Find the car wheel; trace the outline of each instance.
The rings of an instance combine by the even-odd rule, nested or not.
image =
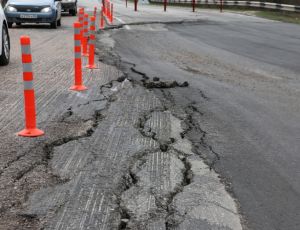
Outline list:
[[[6,26],[3,25],[2,36],[2,54],[0,56],[0,65],[7,65],[9,63],[10,55],[10,45],[8,31],[6,27]]]
[[[17,26],[21,26],[21,23],[16,23]]]
[[[56,20],[50,24],[51,28],[56,29],[57,29],[57,24],[58,26],[57,20]]]
[[[77,10],[75,9],[70,9],[69,12],[69,14],[73,15],[71,16],[76,16],[77,12]]]
[[[57,22],[57,26],[61,26],[61,20],[60,18]]]
[[[11,22],[6,23],[8,24],[8,28],[12,28],[13,23]]]

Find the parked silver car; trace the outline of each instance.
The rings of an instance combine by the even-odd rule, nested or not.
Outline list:
[[[4,9],[5,14],[8,22],[8,28],[12,27],[13,23],[16,23],[17,25],[21,25],[21,23],[49,23],[52,28],[56,28],[61,25],[61,0],[8,0],[8,1]]]
[[[0,65],[6,65],[9,63],[10,55],[10,40],[8,30],[8,26],[7,22],[2,6],[2,4],[0,4]]]

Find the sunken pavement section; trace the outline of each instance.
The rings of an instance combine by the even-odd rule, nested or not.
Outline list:
[[[174,87],[189,87],[187,82],[162,82],[158,79],[148,79],[146,74],[136,71],[134,64],[124,63],[113,51],[113,41],[107,31],[98,34],[98,53],[102,53],[101,60],[106,57],[110,57],[111,63],[100,63],[100,69],[93,73],[87,72],[89,91],[82,93],[76,93],[57,88],[45,96],[51,99],[49,105],[44,107],[39,112],[42,122],[42,128],[48,132],[45,137],[30,140],[19,138],[17,144],[14,137],[2,137],[4,158],[1,162],[0,175],[1,229],[12,229],[22,226],[22,229],[145,229],[153,230],[182,229],[242,229],[242,221],[236,203],[226,190],[219,177],[211,168],[213,161],[204,163],[198,154],[193,151],[194,147],[187,134],[194,129],[199,129],[197,135],[202,132],[201,139],[203,147],[209,148],[205,143],[205,133],[193,120],[193,116],[202,116],[191,103],[175,111],[171,100],[168,96],[168,91]],[[152,88],[159,88],[163,96],[156,95]],[[142,81],[138,81],[131,76],[139,76]],[[20,108],[21,102],[15,108]],[[8,131],[4,129],[2,134]]]

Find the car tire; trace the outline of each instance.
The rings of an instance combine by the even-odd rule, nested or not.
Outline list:
[[[50,27],[54,29],[58,29],[57,28],[58,25],[57,20],[56,20],[50,24]]]
[[[6,23],[8,24],[8,28],[12,28],[13,23],[11,22]]]
[[[69,10],[69,14],[73,15],[71,16],[76,16],[77,14],[77,12],[76,7],[75,9],[71,9]]]
[[[17,26],[21,26],[21,23],[16,23]]]
[[[61,24],[61,20],[60,18],[57,22],[57,26],[59,26],[60,28]]]
[[[9,63],[10,55],[10,45],[8,31],[5,25],[3,25],[2,35],[2,54],[0,56],[0,65],[7,65]]]

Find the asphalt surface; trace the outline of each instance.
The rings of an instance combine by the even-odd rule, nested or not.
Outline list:
[[[0,116],[1,128],[0,180],[1,185],[0,194],[0,229],[40,229],[44,225],[43,218],[37,215],[27,215],[23,208],[25,203],[33,192],[40,189],[65,183],[68,179],[59,176],[52,168],[50,161],[52,157],[54,147],[75,140],[90,136],[100,117],[99,111],[106,108],[107,101],[101,93],[100,87],[119,77],[119,71],[112,67],[97,63],[98,69],[91,71],[83,68],[84,83],[90,90],[82,93],[76,93],[69,90],[74,81],[73,66],[74,51],[73,26],[76,17],[64,15],[62,19],[62,26],[56,30],[50,29],[48,25],[31,25],[15,26],[9,31],[11,40],[11,61],[9,65],[0,68],[1,83],[0,102],[1,112]],[[19,137],[15,134],[24,128],[22,67],[20,43],[19,39],[21,35],[29,35],[31,39],[31,48],[33,61],[34,83],[36,97],[37,119],[38,128],[45,130],[45,136],[33,139]],[[83,107],[83,112],[71,121],[63,121],[76,112],[76,108]],[[90,1],[83,4],[90,13],[97,1]],[[83,59],[83,65],[86,65],[86,59]],[[100,103],[92,103],[98,99]],[[39,212],[41,216],[47,214]],[[84,107],[88,104],[89,108]]]
[[[104,229],[148,229],[152,230],[207,229],[299,229],[299,133],[299,44],[299,26],[274,22],[249,16],[208,10],[193,13],[187,8],[169,8],[165,14],[161,7],[140,3],[138,12],[133,12],[132,2],[126,10],[124,2],[114,1],[115,17],[114,25],[97,34],[97,70],[83,70],[84,84],[88,87],[88,91],[78,93],[68,90],[73,82],[73,31],[72,24],[77,18],[68,16],[63,17],[61,29],[53,30],[43,25],[28,25],[10,29],[12,48],[11,65],[0,68],[1,81],[0,100],[0,229]],[[19,137],[14,134],[23,128],[23,90],[19,38],[23,34],[31,35],[32,43],[33,66],[35,81],[38,127],[45,131],[45,136],[33,139]],[[80,1],[79,5],[91,14],[96,1]]]
[[[131,17],[123,8],[118,15],[128,26],[110,32],[115,44],[115,51],[125,63],[134,63],[135,72],[141,73],[136,78],[157,77],[164,80],[188,81],[191,87],[159,90],[154,90],[158,95],[170,101],[175,113],[191,102],[201,116],[193,115],[193,123],[199,124],[201,132],[196,129],[190,133],[189,137],[196,151],[214,169],[218,172],[239,204],[240,211],[245,220],[245,228],[254,229],[300,229],[300,204],[299,199],[300,183],[299,156],[300,148],[299,77],[300,39],[299,26],[290,24],[271,21],[238,14],[217,14],[213,12],[200,12],[197,18],[199,22],[187,23],[159,24],[129,25],[133,22],[149,21],[149,15]],[[171,10],[164,16],[158,16],[159,10],[152,21],[172,20]],[[141,14],[145,11],[153,13],[154,9],[141,6]],[[198,136],[205,132],[205,144],[201,143]],[[211,151],[207,151],[207,145],[211,147]]]

